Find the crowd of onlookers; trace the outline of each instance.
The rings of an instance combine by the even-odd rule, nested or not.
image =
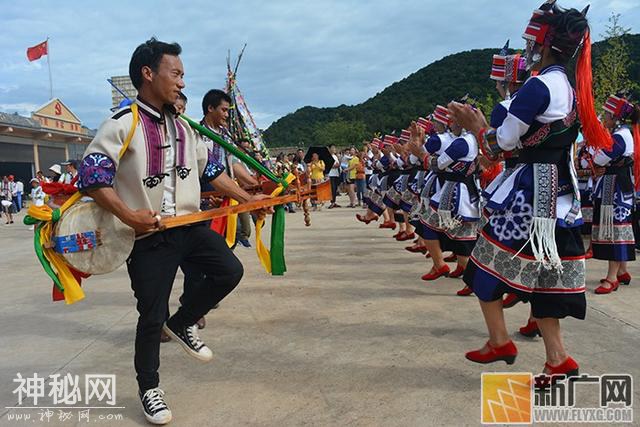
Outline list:
[[[287,154],[281,152],[273,159],[263,157],[261,153],[253,150],[248,142],[240,141],[238,146],[278,176],[297,170],[302,175],[307,175],[312,183],[319,183],[327,180],[331,180],[332,198],[329,209],[342,207],[336,202],[336,197],[342,194],[347,194],[349,198],[349,207],[354,207],[362,206],[367,179],[372,172],[369,150],[366,143],[362,150],[351,147],[339,151],[334,145],[328,147],[334,163],[326,174],[325,161],[321,159],[317,153],[312,154],[310,162],[305,162],[305,151],[301,149]],[[40,184],[55,182],[67,184],[74,184],[77,176],[76,160],[69,160],[58,164],[54,164],[48,169],[46,174],[41,171],[37,172],[34,178],[30,180],[30,189],[27,196],[24,183],[12,175],[2,176],[0,182],[0,202],[5,219],[5,224],[14,224],[13,215],[21,211],[29,200],[38,205],[44,204],[48,196],[44,192]],[[284,208],[290,212],[295,212],[294,204],[288,204]],[[322,208],[314,203],[314,209]]]
[[[313,153],[308,163],[304,162],[305,153],[302,149],[286,154],[282,152],[277,155],[273,164],[273,171],[279,176],[296,169],[302,174],[307,174],[313,183],[318,183],[330,179],[332,189],[332,198],[329,209],[342,207],[336,201],[336,197],[346,193],[349,197],[349,207],[354,208],[362,205],[368,177],[373,173],[368,147],[365,143],[363,150],[359,150],[354,147],[347,148],[339,151],[334,144],[328,147],[334,163],[326,174],[326,163],[317,153]]]
[[[43,183],[57,182],[67,184],[74,184],[77,176],[76,162],[73,159],[68,161],[52,165],[48,170],[47,176],[41,171],[37,172],[35,177],[30,180],[30,189],[27,197],[24,184],[20,179],[16,179],[14,175],[8,175],[0,177],[0,203],[5,220],[5,225],[9,225],[14,223],[13,215],[20,212],[26,205],[28,199],[37,206],[43,206],[47,197],[42,188]]]

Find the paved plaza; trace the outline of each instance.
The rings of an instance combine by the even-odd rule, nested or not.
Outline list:
[[[479,425],[480,421],[480,380],[482,371],[539,372],[544,366],[544,350],[541,339],[526,339],[513,334],[520,353],[515,364],[476,365],[465,360],[464,352],[481,346],[488,338],[476,298],[454,296],[462,281],[448,278],[429,283],[419,280],[429,267],[422,256],[403,251],[404,244],[391,239],[392,232],[354,221],[355,209],[344,208],[312,213],[312,227],[304,227],[302,213],[287,215],[286,249],[288,272],[284,277],[269,277],[258,263],[254,249],[236,248],[245,268],[245,276],[236,291],[207,316],[207,327],[199,334],[214,352],[214,360],[206,365],[189,357],[176,343],[161,344],[161,384],[173,413],[175,426],[379,426]],[[90,412],[91,421],[96,425],[136,426],[146,424],[140,407],[133,365],[133,347],[136,319],[135,303],[124,266],[110,275],[93,277],[84,283],[86,299],[72,306],[51,302],[51,284],[33,254],[32,232],[18,223],[0,227],[0,265],[4,304],[0,314],[0,377],[1,425],[39,425],[41,409],[6,410],[18,403],[14,378],[31,376],[108,374],[116,376],[117,408]],[[605,262],[588,260],[588,308],[586,321],[568,319],[562,323],[568,352],[581,364],[581,372],[593,374],[628,373],[640,379],[640,267],[631,262],[630,273],[638,279],[607,297],[592,294],[605,268]],[[528,306],[520,304],[506,312],[509,329],[515,332],[527,320]],[[72,419],[60,422],[56,413],[46,425],[84,425],[75,410]],[[182,274],[177,276],[170,307],[175,310],[182,287]],[[11,414],[30,413],[35,422],[8,421]],[[640,393],[633,394],[635,408],[640,408]]]

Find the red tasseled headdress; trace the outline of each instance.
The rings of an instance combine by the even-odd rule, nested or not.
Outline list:
[[[611,149],[613,142],[612,136],[598,119],[595,110],[595,103],[592,89],[593,78],[592,73],[590,33],[588,29],[583,40],[583,45],[577,62],[576,71],[576,84],[577,106],[578,113],[582,126],[582,132],[589,146],[598,149]]]

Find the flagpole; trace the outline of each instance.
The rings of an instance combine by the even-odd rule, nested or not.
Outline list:
[[[48,36],[46,40],[47,44],[47,60],[49,77],[50,89],[50,99],[53,99],[53,95],[52,76],[50,62],[50,44],[48,43],[49,39],[49,37]]]

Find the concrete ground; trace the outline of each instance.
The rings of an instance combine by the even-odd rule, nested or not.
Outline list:
[[[312,213],[312,227],[305,228],[301,212],[287,216],[286,245],[288,272],[284,277],[270,277],[261,269],[253,249],[235,249],[245,266],[245,276],[238,288],[207,319],[208,325],[200,334],[216,355],[214,361],[204,364],[188,357],[175,342],[161,345],[161,382],[177,426],[375,426],[478,425],[480,421],[480,382],[481,372],[518,371],[540,372],[545,359],[542,341],[513,336],[520,352],[515,364],[478,365],[465,361],[464,352],[481,346],[488,339],[476,298],[454,296],[462,282],[446,278],[430,284],[419,279],[429,267],[422,256],[403,251],[404,244],[391,240],[391,231],[355,222],[356,209],[343,208]],[[0,413],[0,425],[39,425],[42,409],[5,409],[17,405],[14,380],[20,372],[23,377],[70,373],[82,377],[87,374],[116,374],[117,409],[90,411],[91,421],[101,425],[146,425],[138,401],[133,364],[133,343],[137,315],[125,268],[108,275],[93,277],[85,283],[86,299],[72,306],[50,302],[51,284],[37,262],[32,250],[32,234],[24,225],[0,226],[0,270],[4,304],[0,313]],[[565,343],[585,374],[628,373],[640,379],[640,267],[631,262],[630,273],[639,280],[611,295],[597,297],[593,292],[606,264],[592,259],[588,263],[588,313],[586,321],[570,319],[563,322]],[[506,312],[509,328],[514,332],[527,320],[528,306],[519,304]],[[80,425],[77,409],[70,420],[60,421],[56,411],[46,425]],[[182,275],[177,277],[171,303],[174,310],[182,287]],[[31,414],[31,422],[10,421],[9,416]],[[634,394],[634,407],[639,408],[639,393]],[[50,404],[50,399],[40,399],[39,406]]]

